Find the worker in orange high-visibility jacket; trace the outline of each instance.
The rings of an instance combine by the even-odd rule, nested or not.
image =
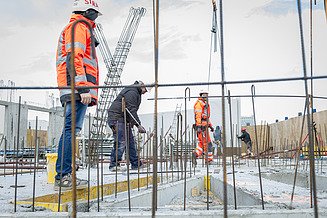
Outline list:
[[[213,133],[214,129],[210,121],[210,106],[208,100],[208,92],[206,91],[200,91],[200,96],[196,102],[194,106],[195,124],[195,129],[197,133],[198,143],[197,147],[193,153],[193,163],[196,164],[196,158],[200,156],[204,153],[204,154],[208,153],[208,163],[212,162],[213,158],[213,147],[208,130],[208,127]]]
[[[57,49],[56,65],[58,86],[69,86],[74,79],[76,88],[74,91],[76,102],[76,110],[72,112],[71,101],[71,89],[60,89],[60,98],[62,105],[66,105],[65,122],[63,131],[59,141],[58,152],[58,158],[56,164],[56,172],[54,189],[58,190],[61,186],[61,190],[72,189],[72,146],[71,142],[72,134],[72,113],[76,113],[76,134],[82,129],[85,114],[88,106],[96,105],[98,97],[97,89],[91,87],[99,85],[99,78],[98,61],[96,55],[94,45],[98,44],[92,40],[91,31],[84,22],[80,22],[75,25],[74,32],[74,55],[73,66],[75,70],[71,70],[71,64],[70,60],[72,56],[72,27],[75,21],[82,20],[89,24],[93,28],[95,28],[95,19],[101,14],[97,0],[74,0],[72,13],[69,23],[60,34]],[[88,183],[86,180],[76,178],[76,186],[79,188],[86,187]]]

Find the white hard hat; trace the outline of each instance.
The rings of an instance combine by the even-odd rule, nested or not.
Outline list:
[[[74,0],[73,7],[73,12],[78,11],[87,11],[88,9],[92,9],[96,10],[99,14],[99,16],[102,15],[101,10],[100,12],[99,6],[97,2],[97,0]]]
[[[199,95],[205,94],[209,94],[207,90],[202,89],[199,93]]]

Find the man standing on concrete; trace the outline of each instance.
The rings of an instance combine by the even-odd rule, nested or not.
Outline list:
[[[250,135],[246,130],[246,128],[243,128],[241,129],[242,135],[236,137],[242,140],[246,144],[247,148],[247,154],[250,155],[251,155],[252,151],[252,143]]]
[[[82,127],[87,107],[92,106],[97,104],[98,94],[97,88],[83,88],[83,86],[97,86],[99,83],[99,74],[97,58],[92,52],[91,33],[85,23],[80,22],[75,26],[74,57],[75,76],[71,79],[71,70],[70,61],[72,53],[72,37],[71,33],[73,23],[78,20],[84,20],[95,29],[95,19],[101,14],[96,0],[89,1],[81,0],[75,0],[73,4],[73,13],[68,24],[61,33],[59,38],[56,61],[57,77],[58,86],[69,86],[74,78],[77,89],[75,90],[76,106],[76,111],[72,111],[71,104],[71,89],[60,89],[60,98],[62,105],[66,104],[65,121],[63,132],[59,142],[58,151],[58,158],[56,164],[56,173],[54,187],[56,191],[60,186],[63,190],[72,189],[72,147],[71,142],[72,134],[72,113],[76,113],[76,133],[80,131]],[[87,187],[88,181],[76,178],[76,184],[77,188]]]
[[[116,152],[118,152],[118,162],[122,160],[123,154],[126,148],[125,127],[124,117],[124,113],[122,110],[123,97],[125,99],[126,115],[126,125],[129,124],[127,128],[128,133],[129,137],[129,149],[131,168],[133,170],[138,168],[138,166],[142,166],[142,162],[138,163],[138,158],[135,146],[134,136],[132,130],[133,126],[137,127],[139,133],[145,133],[146,131],[142,125],[137,113],[141,102],[141,95],[146,93],[147,89],[142,81],[137,81],[132,85],[125,88],[121,91],[110,107],[108,111],[108,126],[112,129],[115,142],[113,149],[111,153],[111,160],[109,168],[111,171],[115,170],[117,164],[117,170],[119,165],[116,161]],[[117,137],[118,139],[118,151],[116,151]]]
[[[198,139],[198,143],[197,147],[193,153],[193,163],[196,164],[196,158],[200,156],[204,153],[208,153],[208,157],[207,158],[209,163],[213,161],[213,152],[212,154],[213,146],[208,131],[208,127],[213,133],[214,129],[210,121],[210,106],[208,100],[208,92],[206,91],[201,91],[199,94],[200,96],[196,102],[194,106],[195,124]]]

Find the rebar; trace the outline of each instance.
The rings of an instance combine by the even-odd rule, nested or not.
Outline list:
[[[36,156],[39,154],[36,154],[37,139],[38,121],[38,116],[36,116],[36,120],[35,133],[35,146],[34,159],[34,163],[33,180],[33,189],[32,206],[32,212],[36,211],[35,210],[35,192],[36,176]]]
[[[254,119],[255,133],[255,140],[257,152],[257,154],[259,154],[259,150],[257,132],[256,116],[255,109],[254,99],[255,95],[255,87],[253,84],[251,87],[252,101],[253,115]],[[259,178],[260,186],[261,200],[262,208],[264,211],[264,203],[263,192],[262,183],[261,172],[260,163],[260,159],[258,156],[257,160],[258,164]]]
[[[234,157],[234,138],[233,134],[232,117],[232,104],[230,94],[230,90],[228,90],[228,99],[229,109],[230,125],[231,143],[232,153],[232,157],[231,155],[232,160],[232,164],[233,182],[234,200],[234,206],[235,210],[237,209],[236,190],[235,174]]]
[[[17,137],[16,152],[16,156],[15,173],[15,186],[14,203],[14,212],[18,211],[17,210],[17,186],[18,180],[17,175],[18,177],[18,158],[19,142],[20,128],[20,124],[21,106],[21,96],[19,96],[19,103],[18,112],[17,129]]]
[[[60,212],[61,208],[61,200],[62,184],[62,180],[63,174],[62,176],[64,160],[65,152],[65,137],[66,133],[65,129],[66,121],[66,115],[67,103],[65,103],[64,106],[64,126],[62,134],[62,146],[61,151],[60,164],[61,162],[60,169],[60,179],[59,183],[58,200],[58,210],[56,211]],[[36,145],[35,150],[36,148],[38,152],[39,150],[38,143],[36,138]]]
[[[184,143],[185,143],[184,160],[184,191],[184,210],[186,210],[186,181],[187,163],[187,147],[186,149],[187,141],[187,135],[185,132],[185,138]],[[184,115],[185,125],[185,131],[187,130],[187,91],[188,93],[189,98],[190,96],[190,88],[188,87],[186,88],[185,89],[185,103],[184,101],[185,109]],[[189,100],[190,102],[190,98],[189,99],[188,97]]]
[[[89,212],[90,206],[90,179],[91,175],[90,171],[91,165],[91,151],[90,147],[91,141],[91,115],[89,112],[88,129],[89,131],[88,136],[88,152],[87,169],[87,176],[88,180],[87,193],[87,212]]]
[[[76,114],[75,85],[75,80],[71,79],[71,84],[70,88],[71,92],[71,130],[72,138],[71,136],[72,148],[72,217],[75,218],[77,214],[76,207],[77,209],[76,200],[76,158],[76,123]],[[71,33],[72,39],[71,45],[72,49],[70,63],[71,68],[70,71],[70,78],[74,78],[76,74],[75,69],[75,32],[76,26],[79,22],[84,23],[90,32],[91,38],[91,55],[95,60],[95,50],[93,30],[91,26],[88,22],[88,21],[81,19],[75,21],[72,25]]]
[[[316,218],[318,217],[318,207],[317,202],[316,183],[315,167],[314,156],[314,148],[312,127],[312,120],[310,116],[310,109],[311,108],[307,107],[307,116],[308,114],[307,122],[307,126],[309,134],[309,138],[310,166],[310,174],[311,182],[310,187],[312,187],[313,196],[314,210],[314,214]],[[309,97],[307,80],[306,61],[305,53],[304,36],[303,32],[302,15],[302,11],[301,4],[300,0],[297,0],[297,8],[299,21],[299,25],[301,44],[302,63],[303,71],[304,83],[305,89],[305,93],[307,97],[307,101],[309,102]]]

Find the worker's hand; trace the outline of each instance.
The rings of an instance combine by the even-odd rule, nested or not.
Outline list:
[[[89,93],[82,93],[80,94],[81,98],[81,103],[82,103],[86,105],[90,104],[92,99],[91,94]]]
[[[139,125],[138,128],[138,132],[141,133],[146,133],[146,132],[145,128],[141,125]]]
[[[209,126],[209,127],[212,133],[213,131],[214,133],[214,128],[211,126]]]

